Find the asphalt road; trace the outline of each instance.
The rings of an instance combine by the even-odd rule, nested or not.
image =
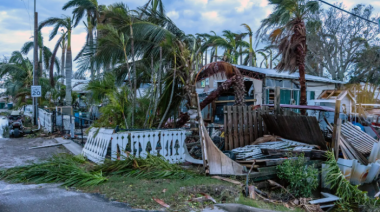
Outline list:
[[[68,191],[65,189],[61,188],[56,184],[27,185],[15,184],[10,184],[0,181],[0,211],[4,212],[77,212],[129,212],[142,211],[140,210],[136,210],[123,203],[109,201],[99,195],[90,194],[72,191]]]

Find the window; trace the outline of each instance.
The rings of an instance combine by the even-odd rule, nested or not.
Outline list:
[[[310,91],[310,100],[315,100],[315,91]]]

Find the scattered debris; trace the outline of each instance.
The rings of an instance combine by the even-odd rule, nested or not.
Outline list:
[[[62,143],[54,144],[39,146],[28,148],[31,149],[36,149],[41,148],[52,147],[61,145],[70,143],[69,142],[65,143]]]
[[[237,161],[238,160],[249,160],[256,159],[267,158],[269,153],[265,150],[270,150],[286,149],[287,151],[292,150],[296,147],[296,150],[305,150],[309,151],[312,149],[318,148],[314,145],[311,145],[286,139],[281,139],[281,141],[268,142],[259,144],[257,145],[250,145],[233,149],[232,152],[236,154]],[[323,155],[323,152],[320,153]]]
[[[236,185],[243,185],[242,183],[236,180],[231,179],[222,177],[220,176],[212,176],[211,178],[217,179],[228,182],[232,183]]]
[[[166,204],[163,200],[156,198],[153,197],[152,199],[156,202],[162,206],[166,208],[170,208],[170,206]]]
[[[328,193],[322,192],[321,191],[322,196],[326,197],[321,199],[309,201],[310,204],[320,204],[324,203],[333,202],[340,200],[340,198],[334,195]]]
[[[263,135],[265,136],[256,139],[251,145],[256,145],[267,142],[272,141],[276,141],[281,140],[280,137],[271,135]]]

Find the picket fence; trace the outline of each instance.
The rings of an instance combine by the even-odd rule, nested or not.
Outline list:
[[[101,128],[92,128],[89,133],[87,141],[83,149],[82,154],[92,161],[98,163],[102,163],[106,156],[109,145],[111,145],[111,160],[122,160],[131,155],[137,157],[146,158],[148,154],[162,156],[171,163],[177,163],[184,162],[186,156],[185,152],[186,144],[185,146],[186,131],[181,129],[175,130],[161,130],[139,131],[130,131],[114,133],[112,130]]]

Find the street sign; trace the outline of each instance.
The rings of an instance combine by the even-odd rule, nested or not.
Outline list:
[[[31,96],[34,97],[41,97],[42,92],[41,91],[41,86],[31,86]]]

